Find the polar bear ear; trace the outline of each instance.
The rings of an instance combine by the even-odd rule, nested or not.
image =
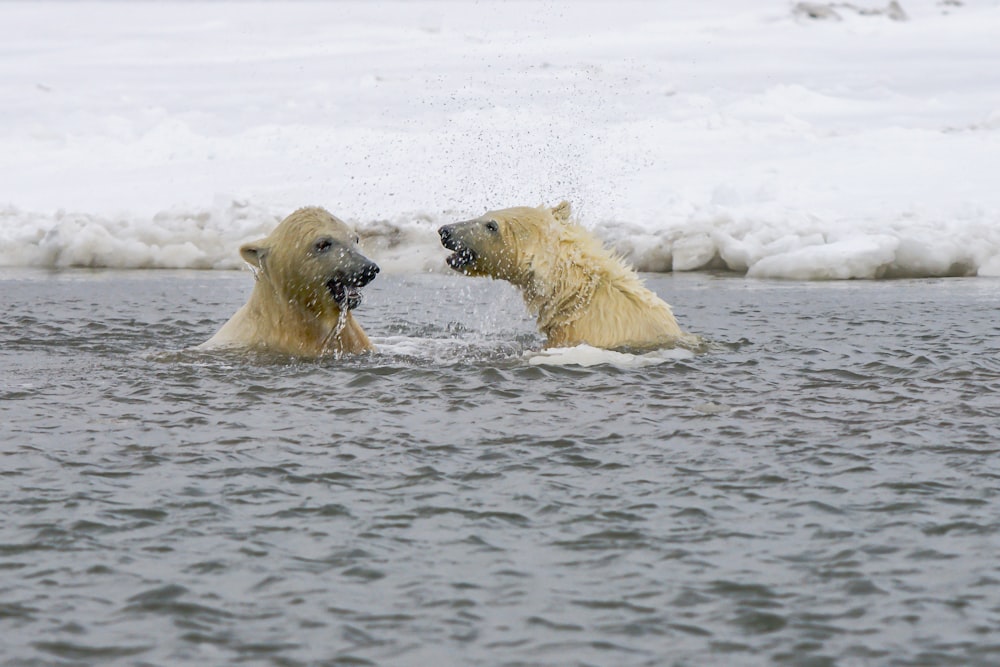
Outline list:
[[[246,262],[257,269],[263,269],[263,263],[269,249],[264,245],[264,239],[243,245],[240,249],[240,255]]]
[[[551,213],[555,219],[561,222],[566,222],[569,220],[571,213],[571,206],[569,202],[564,200],[559,204],[551,209]]]

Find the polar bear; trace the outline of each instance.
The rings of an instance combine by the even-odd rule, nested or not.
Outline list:
[[[696,345],[697,337],[683,332],[678,325],[669,305],[644,286],[637,274],[582,227],[570,220],[571,206],[565,201],[554,207],[518,207],[489,212],[476,219],[443,226],[438,231],[443,246],[454,252],[446,260],[450,267],[466,275],[491,277],[508,281],[520,289],[528,309],[537,319],[537,327],[546,337],[546,347],[567,347],[585,343],[598,348],[651,348]]]
[[[305,207],[297,210],[284,219],[267,237],[241,246],[240,254],[253,270],[256,281],[250,298],[214,336],[199,347],[203,349],[226,347],[241,347],[309,357],[360,353],[374,348],[351,312],[362,302],[359,289],[373,280],[379,270],[378,266],[357,251],[357,237],[344,222],[320,207]]]

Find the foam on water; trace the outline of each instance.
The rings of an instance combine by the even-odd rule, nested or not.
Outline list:
[[[573,366],[590,367],[600,365],[609,365],[621,368],[640,368],[693,358],[695,353],[681,348],[663,349],[641,354],[635,354],[597,348],[584,344],[572,347],[550,348],[536,352],[526,352],[524,357],[530,366]]]
[[[473,337],[469,338],[430,338],[414,336],[392,336],[388,337],[375,337],[371,339],[376,348],[374,359],[378,361],[381,356],[396,362],[427,363],[443,366],[461,363],[480,363],[518,357],[524,348],[517,342],[493,340]]]

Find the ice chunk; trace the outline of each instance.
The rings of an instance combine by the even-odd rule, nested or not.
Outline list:
[[[885,235],[861,237],[819,245],[811,245],[763,258],[748,269],[748,276],[758,278],[777,278],[799,280],[837,280],[857,278],[873,279],[881,276],[894,259],[899,240]]]

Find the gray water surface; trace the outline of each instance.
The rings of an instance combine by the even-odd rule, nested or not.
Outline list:
[[[381,352],[348,359],[316,361],[183,351],[209,337],[245,299],[252,281],[242,272],[47,272],[0,271],[0,456],[0,662],[5,665],[960,665],[1000,665],[1000,282],[984,279],[800,284],[705,275],[648,276],[648,284],[672,303],[682,325],[711,339],[710,353],[640,367],[531,365],[541,341],[516,294],[506,284],[442,275],[379,276],[357,314]]]

